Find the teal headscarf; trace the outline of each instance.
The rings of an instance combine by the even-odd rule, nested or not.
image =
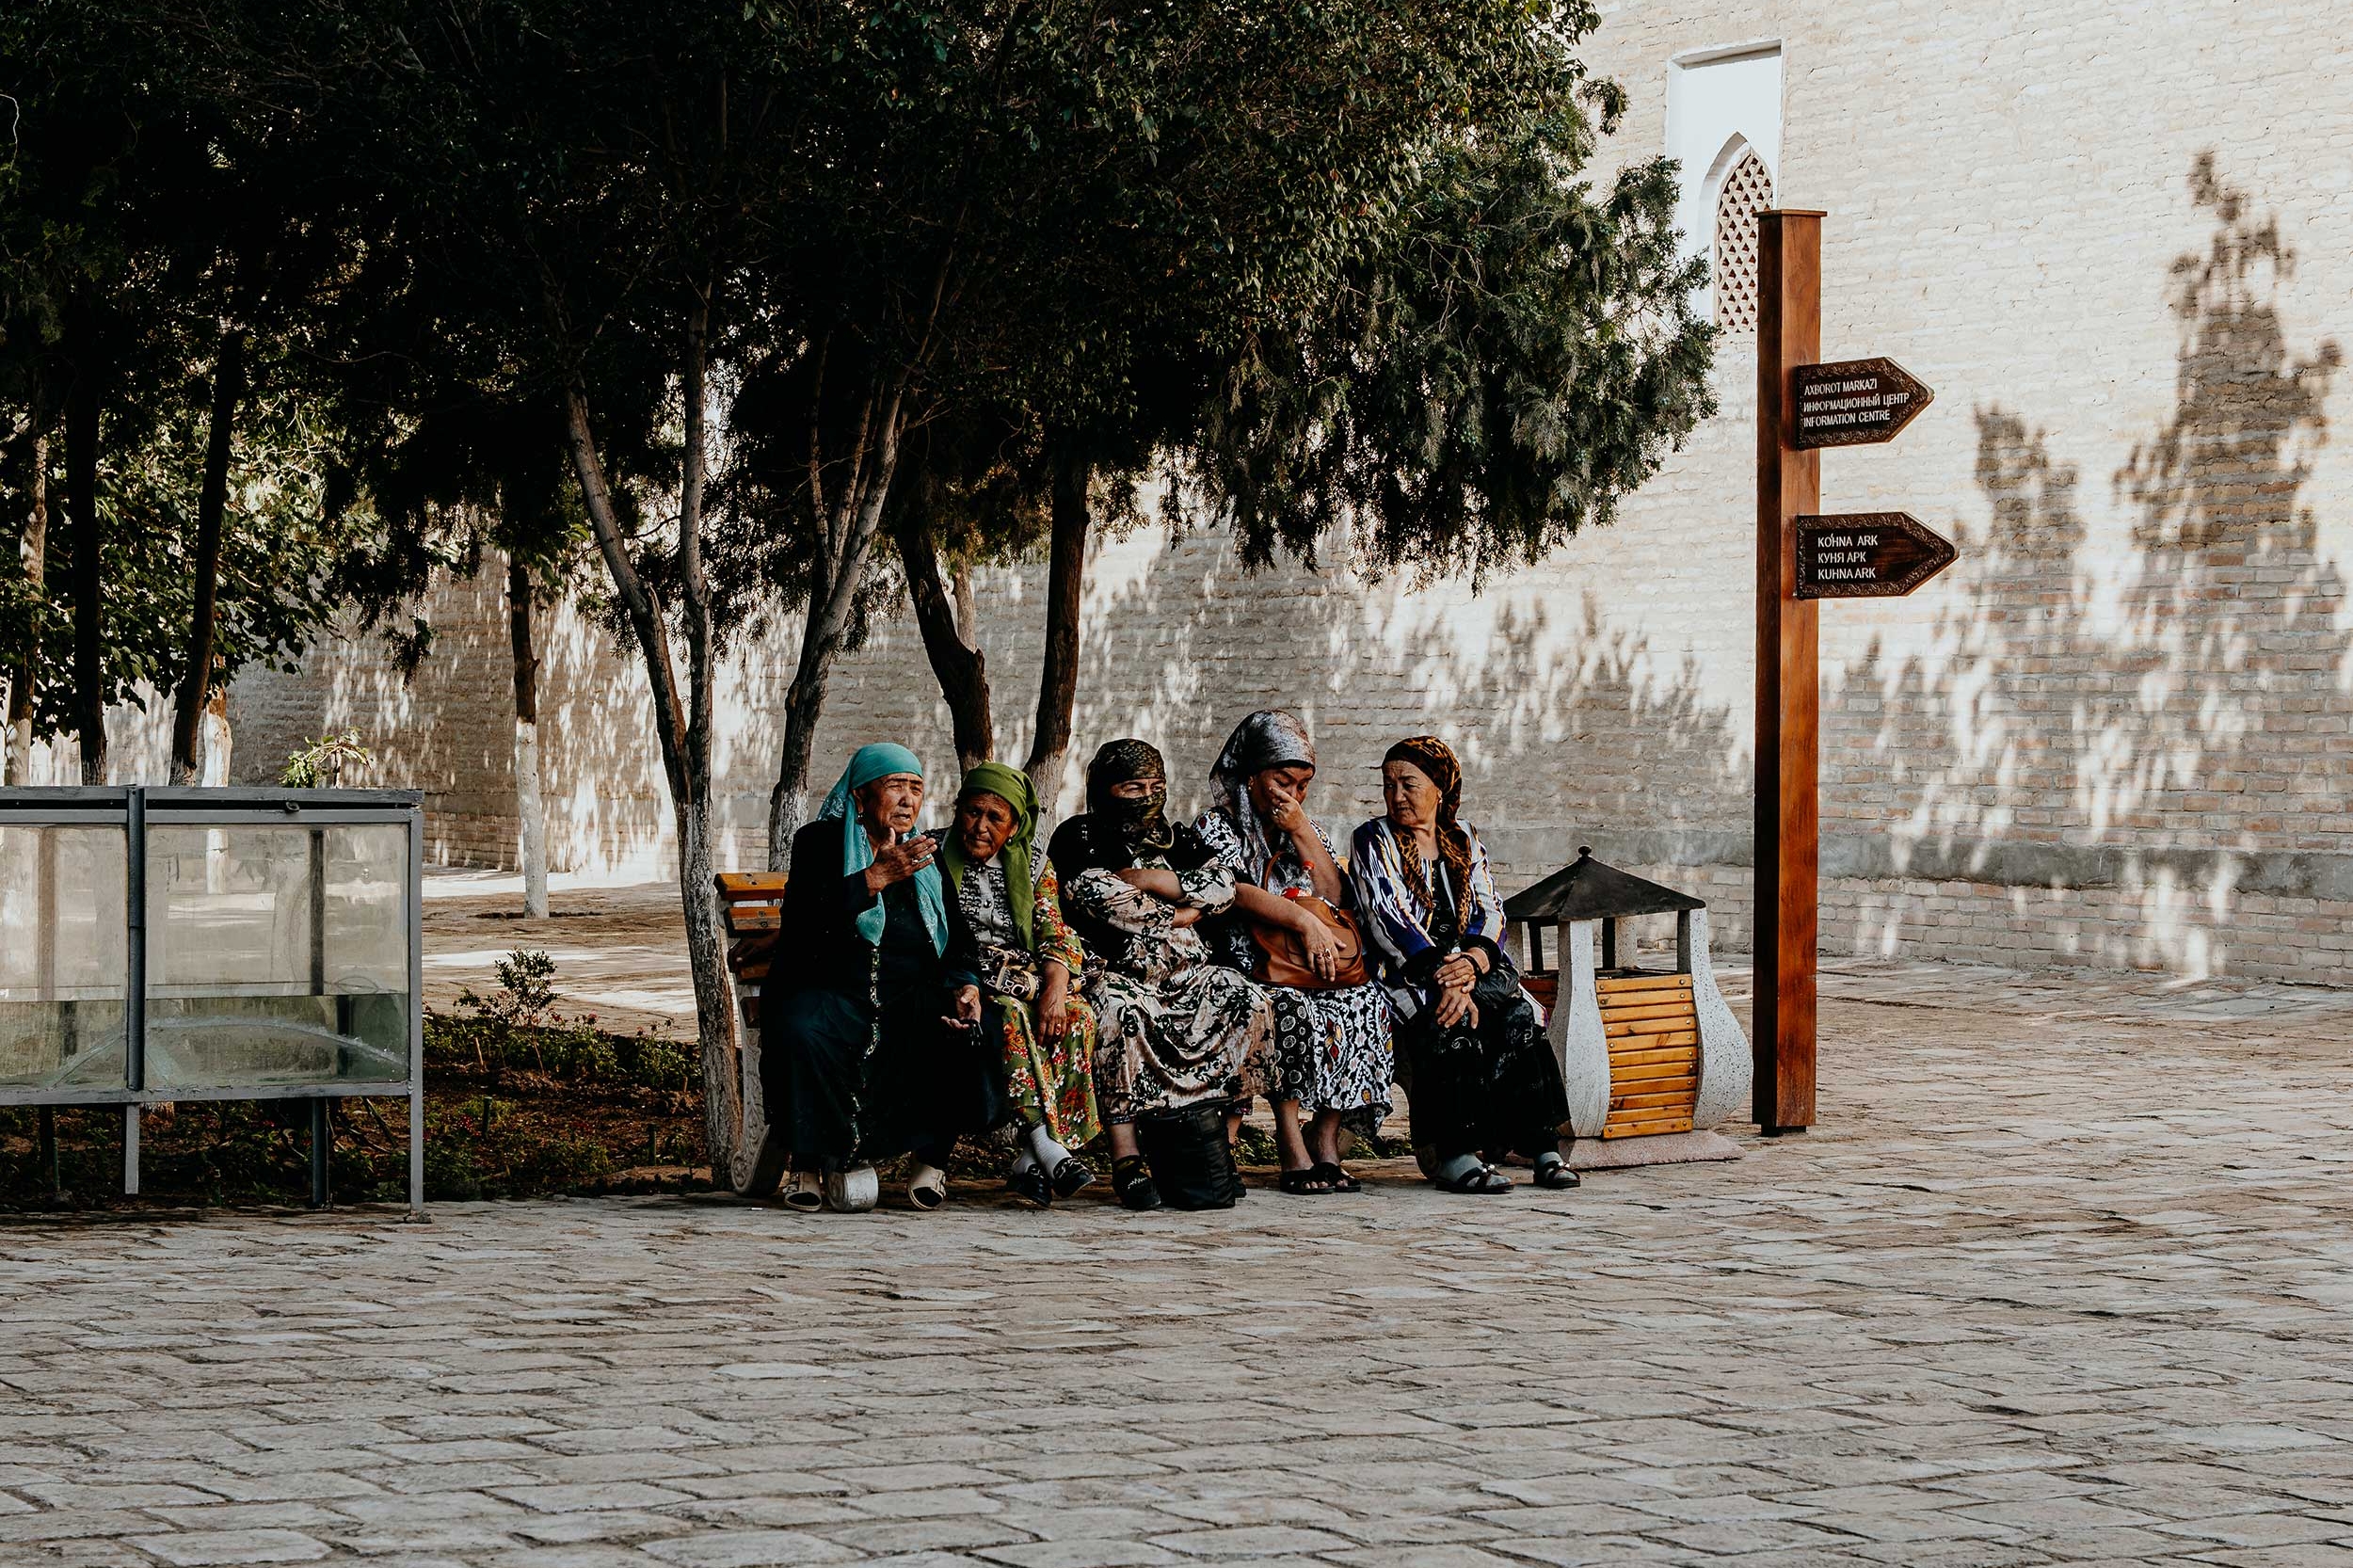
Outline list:
[[[842,876],[862,872],[874,862],[873,847],[857,814],[854,792],[874,781],[899,774],[923,777],[923,766],[913,752],[896,744],[882,743],[864,746],[855,754],[820,809],[819,821],[841,821],[843,839]],[[936,862],[920,870],[913,878],[924,922],[936,951],[944,953],[948,938],[945,893]],[[888,918],[879,898],[872,906],[857,916],[855,922],[861,936],[870,943],[879,945]]]

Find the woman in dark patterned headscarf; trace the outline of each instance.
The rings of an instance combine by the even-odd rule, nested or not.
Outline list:
[[[1509,1190],[1511,1179],[1484,1163],[1482,1150],[1504,1147],[1531,1158],[1541,1187],[1573,1187],[1579,1183],[1561,1157],[1559,1130],[1569,1115],[1557,1060],[1502,943],[1507,924],[1483,845],[1458,816],[1463,776],[1452,751],[1437,737],[1420,735],[1392,745],[1382,765],[1387,815],[1364,824],[1353,838],[1352,874],[1369,944],[1390,999],[1414,1136],[1433,1181],[1450,1192],[1488,1193]]]
[[[1308,896],[1343,910],[1351,898],[1329,838],[1305,810],[1305,794],[1315,775],[1315,752],[1305,726],[1289,712],[1271,710],[1251,713],[1232,731],[1212,773],[1220,803],[1193,824],[1237,883],[1235,915],[1213,923],[1212,939],[1223,964],[1260,974],[1253,924],[1294,934],[1323,984],[1313,987],[1266,984],[1275,1007],[1282,1086],[1276,1108],[1283,1192],[1300,1195],[1360,1190],[1340,1160],[1343,1127],[1369,1135],[1389,1111],[1392,1055],[1387,1002],[1377,984],[1331,984],[1337,950],[1329,927],[1300,900]]]
[[[1133,1127],[1138,1114],[1264,1094],[1273,1082],[1273,1020],[1268,995],[1242,976],[1210,963],[1197,922],[1232,905],[1234,880],[1190,828],[1165,821],[1166,772],[1158,749],[1138,739],[1105,744],[1088,769],[1088,812],[1064,822],[1048,847],[1066,911],[1095,960],[1086,968],[1086,991],[1098,1021],[1094,1070],[1097,1103],[1113,1149],[1113,1190],[1128,1208],[1151,1208],[1161,1201],[1141,1157]]]

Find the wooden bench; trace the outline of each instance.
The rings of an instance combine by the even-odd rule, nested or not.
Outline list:
[[[723,920],[728,942],[728,956],[741,1013],[746,1096],[757,1096],[760,998],[781,926],[781,901],[788,874],[780,872],[716,872],[713,880],[722,905]],[[787,1165],[788,1153],[772,1129],[763,1133],[759,1150],[732,1175],[740,1193],[762,1200],[775,1194]]]
[[[718,872],[714,877],[728,941],[728,955],[744,1024],[747,1028],[758,1029],[759,1000],[770,966],[781,920],[781,901],[789,873],[780,872]]]

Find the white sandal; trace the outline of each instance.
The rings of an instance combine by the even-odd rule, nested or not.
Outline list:
[[[824,1206],[824,1181],[819,1172],[812,1170],[794,1170],[790,1173],[781,1198],[786,1207],[797,1212],[815,1212]]]
[[[847,1170],[829,1173],[824,1176],[824,1201],[828,1207],[838,1212],[866,1212],[876,1208],[879,1197],[878,1176],[872,1166],[863,1164]]]
[[[946,1172],[927,1164],[916,1163],[910,1176],[906,1190],[909,1202],[919,1210],[931,1211],[943,1207],[948,1195],[948,1176]]]

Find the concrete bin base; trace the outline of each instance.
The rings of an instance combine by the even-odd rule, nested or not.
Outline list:
[[[1572,1170],[1586,1171],[1623,1169],[1659,1164],[1737,1160],[1743,1157],[1739,1145],[1719,1132],[1701,1129],[1675,1133],[1611,1140],[1579,1139],[1572,1146],[1568,1161]]]

